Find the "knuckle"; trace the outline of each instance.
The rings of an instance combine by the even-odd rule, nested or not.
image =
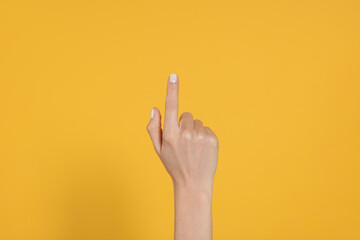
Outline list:
[[[187,117],[192,118],[193,118],[193,117],[192,113],[188,112],[183,112],[181,116],[181,118]]]
[[[177,107],[177,106],[176,102],[172,101],[167,101],[165,104],[167,109],[168,108],[173,108]]]
[[[210,127],[206,126],[205,127],[211,134],[213,132]]]
[[[177,105],[174,103],[166,103],[166,110],[169,111],[176,111],[177,109]]]
[[[202,124],[202,121],[198,119],[194,119],[194,123],[195,122]]]
[[[175,139],[176,136],[175,136],[174,132],[170,131],[167,131],[163,133],[163,141],[164,141],[168,143],[172,143]]]
[[[151,123],[147,124],[146,128],[149,133],[151,130],[151,124],[149,124]]]
[[[198,132],[196,136],[196,139],[199,141],[203,141],[207,138],[207,134],[203,132]]]
[[[210,144],[212,144],[216,146],[218,145],[218,138],[214,135],[208,135],[207,140]]]
[[[187,141],[189,141],[193,139],[193,135],[192,131],[188,130],[183,130],[181,134],[182,139],[183,139]]]

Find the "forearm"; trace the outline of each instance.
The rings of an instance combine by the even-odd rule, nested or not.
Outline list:
[[[181,186],[174,184],[175,217],[175,230],[174,234],[175,240],[212,240],[212,184],[207,187]]]

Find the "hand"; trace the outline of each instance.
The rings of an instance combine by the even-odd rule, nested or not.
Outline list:
[[[167,87],[167,93],[165,105],[165,117],[163,131],[161,127],[161,115],[159,110],[154,107],[151,113],[151,119],[147,126],[148,131],[154,146],[155,150],[172,179],[174,188],[175,212],[175,223],[174,240],[212,240],[212,190],[215,172],[217,167],[218,151],[219,146],[217,137],[209,127],[204,126],[200,120],[194,119],[191,113],[185,111],[181,116],[178,123],[178,96],[179,82],[178,78],[175,74],[171,74],[168,80]]]
[[[188,112],[184,112],[181,116],[178,123],[178,99],[179,81],[176,74],[171,74],[168,80],[167,87],[167,93],[165,105],[165,117],[163,131],[161,128],[161,115],[159,110],[155,106],[152,110],[151,119],[147,126],[147,129],[153,143],[155,150],[172,179],[174,186],[185,187],[196,189],[212,189],[215,172],[217,167],[218,151],[219,145],[218,140],[214,132],[208,127],[203,125],[202,121],[193,118],[192,114]]]

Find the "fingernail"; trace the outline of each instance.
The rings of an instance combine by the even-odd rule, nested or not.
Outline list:
[[[170,75],[170,82],[175,83],[177,80],[177,75],[173,73],[173,74]]]
[[[151,120],[153,118],[154,114],[154,107],[151,111]]]

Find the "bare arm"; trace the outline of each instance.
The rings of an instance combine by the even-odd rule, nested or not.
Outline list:
[[[202,121],[193,118],[192,114],[188,112],[183,112],[178,122],[178,101],[179,79],[175,74],[171,74],[168,80],[167,87],[167,92],[165,104],[165,116],[163,130],[161,127],[161,116],[160,112],[157,108],[153,108],[151,115],[151,119],[147,127],[150,136],[155,150],[172,179],[174,188],[175,212],[175,227],[174,236],[175,240],[208,240],[212,239],[212,192],[215,172],[217,167],[218,151],[219,146],[217,137],[213,131],[208,127],[203,125]]]
[[[175,240],[201,239],[208,240],[212,239],[212,189],[197,189],[193,187],[175,187],[174,191],[175,205]]]

